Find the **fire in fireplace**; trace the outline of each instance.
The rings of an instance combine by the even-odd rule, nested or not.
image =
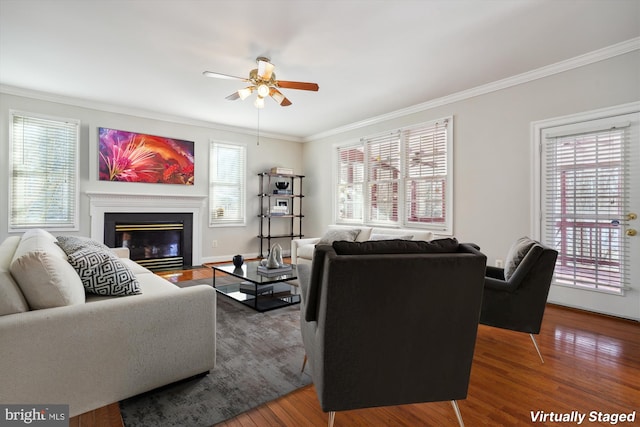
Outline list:
[[[129,247],[131,259],[151,270],[181,269],[191,266],[192,258],[192,213],[105,213],[105,229],[104,242],[111,247]]]

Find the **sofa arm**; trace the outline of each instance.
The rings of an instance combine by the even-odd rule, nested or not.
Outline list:
[[[118,247],[116,248],[110,248],[115,254],[117,257],[122,258],[130,258],[130,252],[129,248],[123,247]]]
[[[314,244],[320,241],[320,237],[313,238],[293,239],[291,242],[291,264],[298,264],[298,257],[297,253],[299,247],[309,244]]]
[[[52,402],[70,405],[70,416],[74,416],[212,369],[215,365],[216,338],[216,292],[211,286],[202,285],[158,293],[119,297],[77,305],[32,311],[0,317],[0,379],[0,402],[7,404],[33,404]]]

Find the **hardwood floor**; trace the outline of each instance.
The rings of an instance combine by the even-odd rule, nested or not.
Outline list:
[[[587,416],[582,425],[612,426],[612,421],[588,422],[592,411],[612,414],[640,412],[640,323],[551,305],[547,306],[541,334],[536,338],[546,363],[541,363],[528,335],[480,325],[467,399],[458,402],[466,426],[558,426],[557,421],[535,422],[532,418],[537,412],[569,414],[573,411]],[[303,426],[324,426],[327,422],[327,416],[320,407],[312,384],[218,425],[222,427]],[[437,402],[337,412],[334,426],[394,426],[403,427],[457,425],[455,414],[449,402]],[[113,427],[123,425],[117,403],[71,419],[70,426]],[[211,269],[198,269],[179,272],[162,273],[168,279],[174,281],[211,277]],[[640,425],[640,413],[636,413],[635,423],[617,422],[617,426]]]

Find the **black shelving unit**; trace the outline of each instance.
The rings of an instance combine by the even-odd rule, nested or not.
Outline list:
[[[260,211],[258,215],[260,219],[259,224],[259,232],[258,237],[260,241],[260,258],[267,256],[268,252],[271,247],[273,239],[287,239],[291,240],[295,237],[302,238],[302,220],[304,216],[302,213],[302,200],[304,196],[302,193],[302,180],[305,175],[285,174],[279,174],[267,172],[258,173],[259,179],[259,185]],[[276,199],[283,199],[288,201],[288,214],[276,214],[272,212],[272,207],[276,205]],[[284,222],[286,223],[289,233],[272,234],[272,221]],[[276,182],[288,182],[289,184],[285,192],[278,190],[275,185]],[[266,254],[265,251],[265,241],[266,243]]]

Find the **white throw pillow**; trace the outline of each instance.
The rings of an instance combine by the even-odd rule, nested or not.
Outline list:
[[[505,280],[509,280],[514,273],[518,266],[536,242],[528,237],[522,237],[515,242],[510,249],[507,255],[505,264],[504,273]]]
[[[24,234],[14,254],[10,267],[10,271],[19,286],[31,309],[40,309],[77,304],[85,303],[85,292],[79,277],[73,268],[68,262],[66,253],[56,244],[56,238],[48,232],[39,229],[29,231]]]
[[[409,240],[413,239],[413,235],[387,234],[378,234],[372,233],[369,239],[369,240],[373,241],[386,240],[393,240],[397,239],[404,240]]]
[[[9,270],[13,255],[20,241],[20,236],[10,236],[0,246],[0,316],[28,311],[29,307],[23,294],[18,285],[11,274]]]
[[[329,229],[322,237],[317,243],[317,245],[331,245],[335,241],[345,241],[354,242],[361,230],[357,229]]]

